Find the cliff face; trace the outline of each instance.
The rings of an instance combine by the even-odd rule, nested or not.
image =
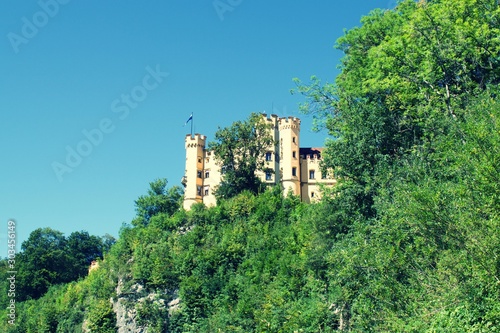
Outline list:
[[[148,331],[147,327],[139,325],[137,321],[137,313],[136,304],[139,304],[152,295],[146,293],[142,285],[138,284],[134,284],[130,289],[130,292],[123,292],[123,280],[120,279],[116,288],[117,300],[111,300],[116,317],[117,333],[147,333]]]
[[[150,330],[151,326],[158,326],[157,324],[149,322],[148,318],[150,307],[153,306],[158,310],[162,312],[168,312],[169,315],[173,313],[178,309],[180,300],[175,292],[173,296],[177,297],[166,304],[166,301],[159,293],[147,292],[143,285],[136,283],[130,286],[126,292],[125,284],[123,279],[119,279],[116,289],[116,297],[109,300],[116,318],[116,333],[143,333],[156,332],[156,330]],[[82,333],[92,333],[92,331],[88,326],[88,320],[84,320],[82,327]],[[166,325],[169,317],[165,317],[163,324]]]
[[[156,329],[165,329],[171,314],[175,312],[179,308],[180,300],[177,295],[177,291],[170,294],[163,294],[147,291],[143,285],[136,283],[126,290],[124,280],[119,279],[116,289],[116,299],[111,299],[113,310],[116,315],[116,325],[118,333],[145,333],[159,331]],[[163,314],[163,321],[159,323],[151,320],[153,315],[158,313]]]

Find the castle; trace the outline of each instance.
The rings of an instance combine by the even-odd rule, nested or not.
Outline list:
[[[273,114],[268,118],[266,114],[262,114],[263,121],[270,123],[275,146],[269,148],[263,157],[266,162],[268,168],[272,169],[274,173],[258,172],[259,178],[266,183],[272,185],[281,184],[286,195],[289,191],[301,198],[305,202],[310,202],[320,198],[320,184],[332,186],[337,182],[330,174],[321,172],[320,164],[322,148],[300,148],[300,119],[293,117],[279,117]],[[216,162],[213,152],[206,149],[206,136],[198,134],[192,135],[188,134],[185,138],[186,160],[185,174],[182,182],[185,187],[183,207],[187,210],[195,203],[199,202],[209,206],[216,205],[214,191],[221,180],[220,166]]]

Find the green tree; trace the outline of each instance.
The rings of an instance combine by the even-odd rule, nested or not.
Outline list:
[[[149,224],[152,217],[161,213],[166,214],[169,216],[178,210],[181,206],[181,201],[183,193],[182,188],[178,186],[174,186],[168,189],[167,188],[167,179],[158,179],[150,183],[150,188],[147,195],[140,196],[135,202],[136,207],[137,217],[133,222],[136,225],[145,225]]]
[[[108,252],[111,248],[116,242],[116,239],[111,235],[107,233],[105,235],[101,237],[102,245],[103,243],[103,248],[104,252]]]
[[[39,228],[32,232],[26,241],[23,242],[21,247],[22,252],[18,254],[16,262],[18,263],[18,284],[19,300],[23,300],[31,298],[38,298],[44,294],[51,285],[70,281],[74,278],[73,271],[73,263],[71,255],[67,252],[67,243],[65,238],[61,232],[48,228]]]
[[[332,208],[325,224],[316,224],[331,241],[318,243],[332,245],[326,260],[330,296],[351,331],[415,332],[424,331],[493,331],[499,326],[498,283],[498,226],[498,186],[498,105],[493,102],[498,96],[500,39],[499,5],[495,0],[455,0],[413,1],[402,1],[394,10],[376,10],[361,20],[362,25],[349,31],[337,41],[337,47],[344,52],[340,73],[334,84],[323,84],[314,76],[311,85],[298,85],[298,90],[308,98],[302,109],[315,117],[317,128],[326,128],[331,136],[324,154],[323,167],[334,168],[340,183],[326,203]]]
[[[116,317],[111,304],[108,300],[96,300],[92,305],[89,310],[87,316],[88,323],[88,327],[91,332],[96,332],[109,333],[116,332]]]
[[[334,168],[342,186],[337,188],[350,196],[354,205],[348,219],[375,217],[374,200],[378,192],[394,175],[394,169],[405,157],[421,148],[424,155],[433,150],[436,138],[447,133],[454,122],[462,120],[464,108],[472,98],[500,82],[500,68],[499,63],[500,41],[497,37],[500,32],[498,1],[490,0],[473,0],[459,1],[453,0],[419,1],[402,1],[394,10],[376,10],[361,19],[362,26],[350,30],[337,41],[336,47],[345,53],[340,67],[342,71],[333,84],[323,84],[314,76],[310,85],[303,85],[297,80],[298,91],[306,96],[307,100],[302,107],[302,111],[313,115],[319,128],[326,128],[333,139],[327,141],[323,167]]]
[[[86,275],[87,275],[89,266],[93,260],[103,259],[104,245],[102,238],[91,235],[85,231],[71,233],[67,240],[67,246],[69,255],[71,256],[74,267],[73,274],[73,280]]]
[[[230,198],[246,190],[255,193],[259,193],[262,188],[263,184],[256,174],[257,171],[268,172],[273,172],[265,166],[264,153],[275,144],[271,130],[271,125],[261,120],[262,116],[256,113],[252,113],[246,121],[238,121],[233,123],[230,127],[224,128],[219,128],[215,134],[215,141],[209,143],[209,149],[214,151],[215,157],[221,166],[222,180],[215,193],[217,198]]]
[[[18,291],[19,300],[36,299],[43,295],[52,285],[70,282],[87,275],[89,266],[92,260],[103,258],[104,253],[113,242],[109,235],[105,238],[89,235],[87,231],[73,232],[67,239],[61,232],[48,228],[40,228],[33,231],[27,240],[22,244],[21,251],[17,256],[16,261],[18,265]]]

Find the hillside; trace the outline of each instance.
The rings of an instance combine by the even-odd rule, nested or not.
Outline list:
[[[117,240],[96,269],[79,281],[52,286],[44,296],[17,304],[17,326],[1,326],[1,332],[344,332],[500,332],[500,84],[500,9],[496,0],[456,0],[416,1],[407,0],[391,11],[375,11],[362,19],[362,26],[348,31],[336,44],[345,54],[342,71],[334,84],[323,84],[315,77],[309,85],[298,82],[296,91],[307,98],[302,111],[315,117],[317,126],[329,132],[321,166],[334,172],[339,185],[324,189],[322,201],[306,205],[293,195],[283,196],[281,186],[241,191],[231,198],[221,197],[216,208],[195,204],[189,212],[180,208],[182,196],[178,188],[166,189],[166,180],[153,181],[150,192],[136,201],[137,218],[123,227]]]
[[[325,248],[317,236],[319,231],[315,221],[321,220],[323,205],[308,206],[300,203],[297,198],[283,198],[280,188],[255,196],[245,193],[216,207],[207,209],[200,205],[189,212],[179,211],[169,217],[161,214],[153,217],[148,225],[128,226],[122,229],[119,240],[96,269],[84,280],[54,287],[42,298],[18,304],[17,326],[5,332],[79,332],[85,320],[85,327],[97,332],[113,332],[116,324],[150,328],[149,332],[213,332],[218,330],[239,332],[287,330],[328,331],[337,326],[339,311],[329,300],[323,265],[318,260]],[[119,312],[118,319],[112,309]]]
[[[417,184],[401,184],[401,191],[392,202],[380,202],[379,206],[385,210],[383,219],[368,224],[359,221],[350,226],[335,225],[342,202],[328,201],[305,205],[293,197],[283,198],[280,187],[258,195],[244,193],[213,208],[197,205],[191,212],[177,211],[171,216],[161,213],[152,217],[148,225],[123,226],[119,239],[97,269],[82,280],[52,287],[42,298],[17,304],[18,319],[15,327],[2,326],[1,332],[114,332],[130,329],[134,332],[323,332],[351,331],[404,332],[442,331],[447,332],[494,332],[500,323],[497,278],[498,218],[492,219],[486,214],[492,214],[491,201],[479,203],[463,188],[464,184],[443,184],[427,179]]]

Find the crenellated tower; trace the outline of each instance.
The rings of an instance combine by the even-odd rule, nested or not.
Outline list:
[[[299,153],[300,123],[300,119],[293,117],[286,117],[284,118],[280,118],[278,122],[279,128],[279,136],[280,166],[281,180],[285,195],[291,190],[293,194],[300,195],[300,164]]]
[[[203,177],[204,163],[204,153],[206,140],[206,136],[195,133],[194,137],[189,134],[185,136],[186,165],[185,174],[183,179],[183,183],[185,186],[184,201],[183,205],[185,209],[190,209],[191,205],[197,202],[202,202]]]

